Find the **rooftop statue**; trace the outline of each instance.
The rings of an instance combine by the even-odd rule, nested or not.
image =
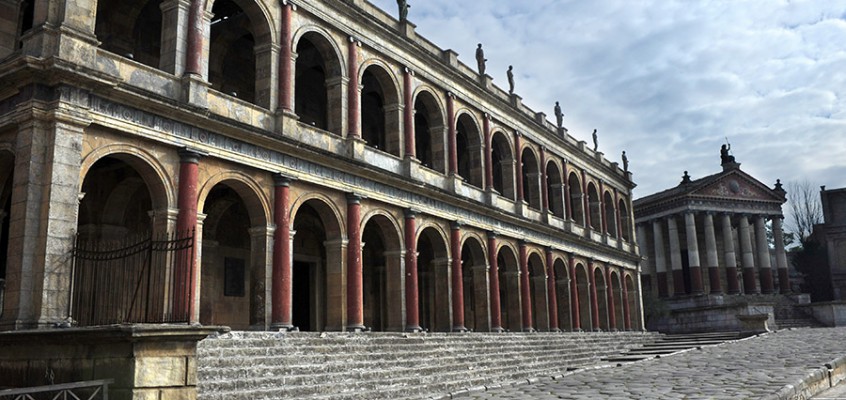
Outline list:
[[[721,159],[721,165],[731,163],[735,163],[735,157],[729,154],[731,148],[730,144],[726,143],[728,144],[723,144],[720,151]]]
[[[514,81],[513,66],[509,65],[507,72],[507,77],[509,85],[509,93],[512,94],[514,93]]]
[[[555,104],[554,113],[556,118],[557,128],[562,128],[563,124],[563,117],[564,115],[558,101],[557,100]]]
[[[482,44],[479,42],[475,55],[477,63],[478,69],[480,75],[484,75],[486,68],[486,63],[487,59],[485,59],[484,52],[482,48]]]
[[[593,142],[594,146],[594,151],[598,151],[598,140],[597,129],[594,129],[592,135]]]
[[[397,2],[399,10],[399,18],[400,22],[405,22],[407,21],[408,13],[408,8],[410,8],[410,6],[406,0],[397,0]]]

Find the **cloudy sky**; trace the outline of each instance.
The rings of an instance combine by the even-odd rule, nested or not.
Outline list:
[[[554,101],[560,101],[565,113],[565,125],[573,136],[589,142],[591,129],[598,128],[600,149],[610,159],[618,162],[621,151],[626,149],[636,183],[635,198],[677,185],[686,169],[694,179],[719,171],[719,147],[728,139],[741,168],[772,187],[778,177],[784,182],[805,180],[832,188],[846,186],[846,0],[525,0],[410,0],[409,20],[417,25],[417,32],[442,47],[458,51],[461,62],[473,66],[476,42],[484,43],[489,73],[499,87],[507,87],[505,72],[509,64],[514,64],[517,92],[528,106],[552,116]],[[369,0],[395,16],[398,8],[394,0]]]

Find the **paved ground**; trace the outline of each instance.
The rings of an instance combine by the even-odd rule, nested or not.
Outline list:
[[[817,395],[811,399],[818,400],[846,400],[846,382],[842,382],[837,385],[824,392]]]
[[[693,350],[663,358],[577,372],[554,380],[542,380],[535,383],[500,388],[482,392],[472,392],[465,398],[478,399],[726,399],[755,399],[772,396],[787,385],[796,385],[812,371],[837,358],[846,355],[846,329],[841,328],[785,330],[735,342]]]

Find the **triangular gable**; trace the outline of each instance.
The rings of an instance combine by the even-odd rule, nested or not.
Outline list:
[[[741,171],[734,170],[717,178],[701,187],[696,189],[689,194],[693,196],[698,196],[715,197],[729,199],[745,200],[774,201],[783,202],[783,200],[764,184]]]

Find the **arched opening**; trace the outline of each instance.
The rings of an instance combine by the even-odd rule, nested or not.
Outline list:
[[[605,331],[609,330],[609,317],[607,300],[608,298],[607,293],[608,287],[602,269],[596,266],[593,271],[595,281],[598,307],[599,323],[599,329]],[[594,327],[595,330],[598,327]]]
[[[529,257],[528,262],[530,289],[531,297],[532,321],[533,327],[539,331],[549,331],[547,289],[545,267],[542,257],[537,253],[532,253]]]
[[[564,210],[563,189],[564,187],[562,178],[558,166],[553,162],[548,162],[546,167],[547,185],[547,189],[549,210],[553,215],[560,218],[564,218]]]
[[[371,65],[364,71],[361,81],[362,85],[361,98],[361,121],[362,137],[367,145],[399,157],[401,145],[399,131],[400,112],[396,87],[392,83],[390,76],[384,69],[378,66]]]
[[[510,143],[505,134],[500,131],[496,131],[492,137],[492,156],[493,188],[504,197],[515,201],[514,166],[515,162],[512,149],[514,148]]]
[[[524,199],[530,208],[541,210],[540,176],[540,170],[537,158],[532,150],[527,147],[522,151],[522,165],[523,187]]]
[[[465,241],[461,251],[464,304],[464,311],[465,327],[473,331],[490,331],[490,326],[488,299],[488,291],[487,264],[482,246],[477,240],[470,238]]]
[[[418,257],[418,279],[419,315],[421,327],[427,331],[449,332],[451,328],[450,313],[450,288],[449,259],[445,239],[435,228],[427,227],[420,234],[417,245]]]
[[[215,0],[212,11],[214,16],[210,24],[211,28],[209,47],[209,65],[208,78],[212,89],[249,102],[258,103],[256,96],[256,58],[255,49],[257,44],[253,30],[253,23],[241,7],[232,0]]]
[[[378,215],[370,219],[365,226],[362,237],[363,308],[364,314],[364,325],[375,331],[395,331],[402,330],[402,308],[403,300],[402,281],[401,277],[402,257],[398,232],[386,217]]]
[[[619,217],[620,230],[622,234],[621,238],[627,241],[631,241],[631,226],[629,213],[626,206],[626,202],[621,198],[618,203]]]
[[[625,330],[623,301],[622,292],[619,276],[616,272],[612,272],[610,286],[614,307],[614,315],[609,317],[614,319],[616,330]]]
[[[342,242],[338,220],[330,207],[321,200],[311,199],[302,204],[296,211],[293,222],[292,240],[293,244],[292,293],[292,324],[302,331],[340,330],[343,326],[342,308],[346,301],[342,289],[345,284],[341,269],[342,251],[346,249]]]
[[[11,1],[0,4],[0,34],[3,38],[0,42],[0,59],[4,58],[18,49],[22,47],[21,37],[33,27],[34,17],[34,0],[24,0],[16,2]]]
[[[564,261],[559,258],[554,261],[553,266],[555,272],[556,282],[555,281],[557,299],[559,328],[563,331],[572,331],[572,326],[570,298],[570,283],[569,272]]]
[[[615,203],[612,196],[610,192],[606,191],[604,195],[604,221],[606,221],[607,226],[606,226],[608,234],[612,237],[617,238],[617,220],[616,216]]]
[[[590,298],[590,283],[584,264],[576,264],[576,277],[578,292],[580,325],[581,329],[587,331],[593,330],[592,324]]]
[[[522,332],[522,316],[520,296],[520,288],[519,265],[515,254],[511,248],[504,246],[499,251],[497,255],[497,263],[499,271],[499,282],[501,313],[501,320],[504,328],[509,331],[516,332]]]
[[[630,311],[629,315],[630,321],[630,326],[635,330],[641,329],[640,322],[641,321],[638,310],[638,303],[639,297],[631,275],[626,275],[624,282],[627,296],[625,300],[628,304],[628,307]]]
[[[602,224],[601,215],[602,213],[601,208],[601,204],[597,190],[594,184],[592,182],[588,184],[587,194],[588,198],[588,203],[590,211],[590,227],[595,231],[601,231]]]
[[[151,193],[144,179],[135,168],[118,156],[106,156],[95,162],[86,174],[82,187],[83,198],[79,205],[78,232],[81,240],[120,240],[130,237],[138,237],[152,232],[152,224],[150,213],[153,209]]]
[[[571,208],[569,211],[570,213],[570,218],[578,224],[584,226],[585,224],[585,217],[583,203],[583,193],[581,183],[576,173],[570,173],[568,180],[568,194],[571,200],[570,204]]]
[[[161,53],[162,23],[161,0],[136,1],[113,1],[99,0],[97,4],[97,17],[95,31],[96,36],[101,43],[100,47],[105,50],[131,59],[154,68],[159,68]]]
[[[14,157],[12,153],[4,151],[0,151],[0,181],[0,316],[4,315],[5,305],[5,293],[8,261],[9,235],[11,211],[11,197],[13,184],[14,168]]]
[[[416,156],[423,166],[442,173],[446,173],[445,160],[446,155],[445,148],[445,139],[443,118],[437,102],[431,93],[425,91],[418,94],[414,104],[415,144],[415,150]]]
[[[482,189],[483,186],[482,141],[480,135],[479,129],[475,121],[467,114],[462,114],[458,119],[456,133],[456,147],[458,162],[458,174],[469,184]]]
[[[337,53],[334,48],[326,38],[315,32],[308,32],[298,41],[296,49],[295,82],[295,112],[298,116],[300,122],[314,127],[340,135],[341,131],[341,117],[342,109],[340,104],[342,96],[341,68]]]

